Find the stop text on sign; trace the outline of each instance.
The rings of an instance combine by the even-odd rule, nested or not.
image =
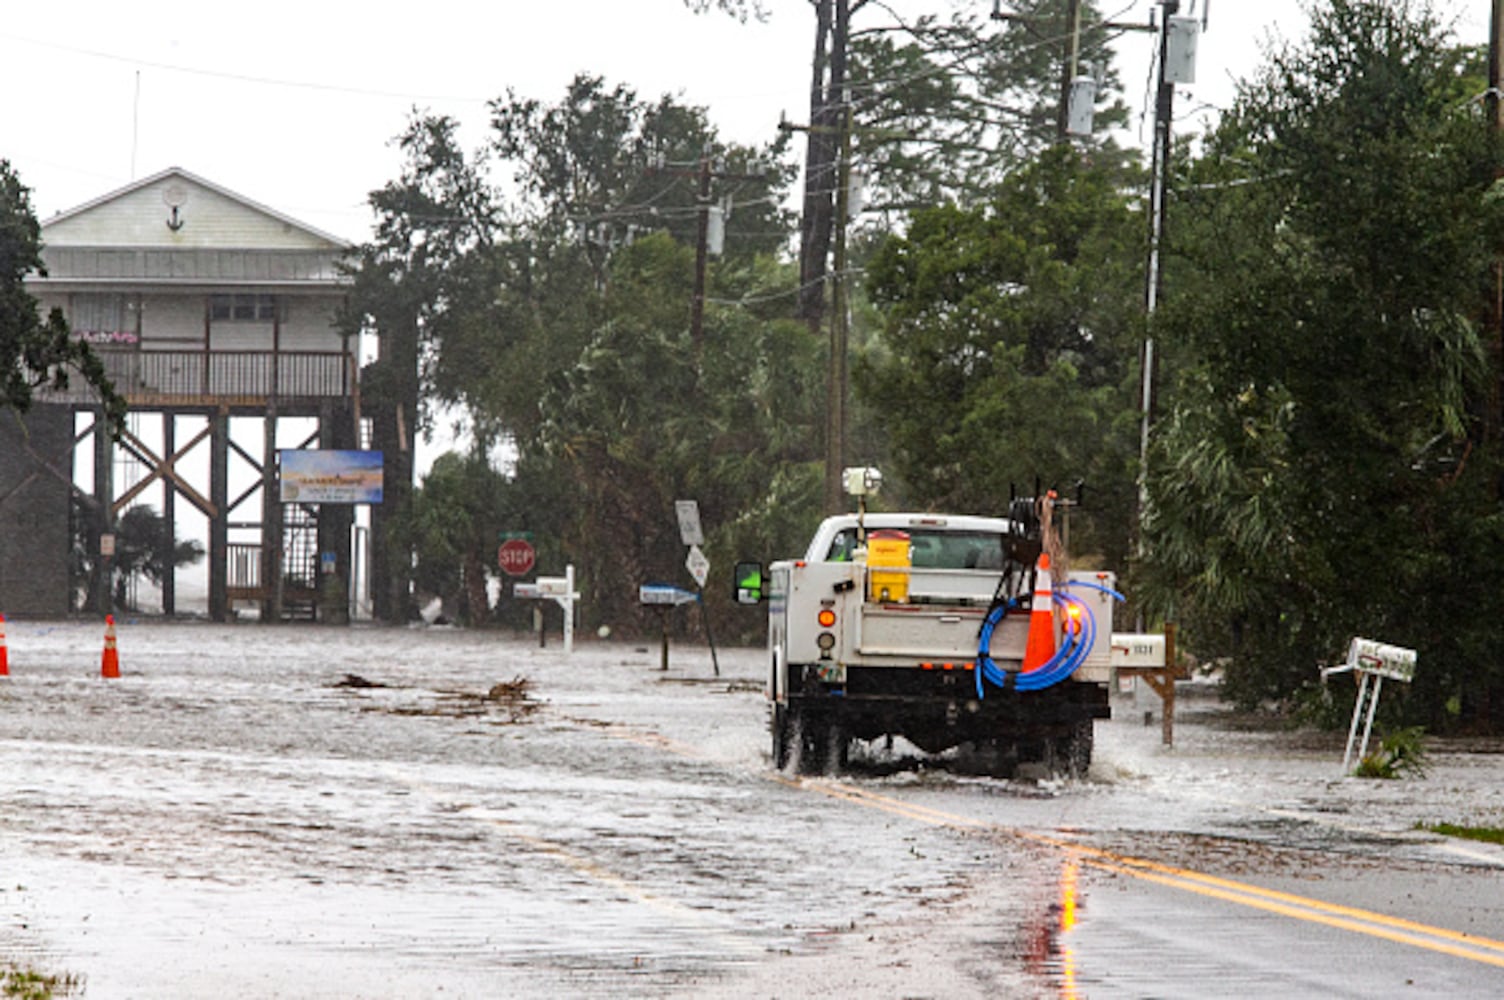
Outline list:
[[[527,574],[535,565],[536,553],[531,543],[523,539],[512,538],[503,542],[498,551],[498,564],[500,569],[509,576],[521,576]]]

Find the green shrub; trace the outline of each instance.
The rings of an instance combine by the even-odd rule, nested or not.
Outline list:
[[[1382,737],[1379,748],[1361,759],[1353,774],[1358,777],[1392,779],[1404,776],[1424,777],[1429,766],[1424,745],[1425,728],[1417,726],[1396,730]]]

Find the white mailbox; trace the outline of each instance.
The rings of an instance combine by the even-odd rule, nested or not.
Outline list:
[[[1414,677],[1417,655],[1415,650],[1386,644],[1373,640],[1354,637],[1351,642],[1345,668],[1410,683]]]
[[[1166,665],[1166,643],[1165,636],[1161,634],[1145,634],[1113,633],[1111,637],[1110,662],[1111,667],[1162,667]]]
[[[520,599],[552,600],[564,610],[564,643],[566,655],[572,652],[575,606],[581,595],[575,589],[574,565],[566,565],[566,575],[562,577],[539,577],[532,583],[517,582],[513,586],[513,596]],[[539,624],[540,642],[543,636],[541,612],[535,612],[535,619]]]

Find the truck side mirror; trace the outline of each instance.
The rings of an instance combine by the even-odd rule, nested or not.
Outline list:
[[[756,605],[764,599],[764,567],[760,562],[750,561],[736,563],[734,573],[736,603],[743,605]]]

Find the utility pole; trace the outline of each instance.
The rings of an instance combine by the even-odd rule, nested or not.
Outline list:
[[[693,171],[656,166],[649,169],[672,176],[697,177],[697,224],[696,257],[690,320],[691,340],[697,361],[703,356],[704,328],[704,309],[708,262],[710,253],[709,240],[712,180],[742,180],[753,181],[764,180],[766,175],[761,172],[736,172],[717,168],[708,145]]]
[[[1069,108],[1071,87],[1079,62],[1080,30],[1080,0],[1067,0],[1066,22],[1067,38],[1066,42],[1067,57],[1062,66],[1061,79],[1061,96],[1057,114],[1057,143],[1068,142]]]
[[[852,109],[848,96],[842,110],[837,165],[838,170],[833,241],[833,265],[831,274],[832,306],[830,337],[830,355],[827,385],[828,396],[824,501],[827,514],[839,513],[844,506],[841,478],[845,463],[845,448],[847,425],[849,316],[846,289],[846,233],[850,209],[851,150],[852,138]]]
[[[848,95],[843,94],[835,126],[797,125],[784,121],[778,126],[785,131],[803,131],[809,134],[811,143],[820,135],[834,140],[836,155],[834,166],[836,175],[832,237],[832,268],[824,274],[831,287],[831,314],[828,332],[829,346],[826,386],[825,464],[823,486],[823,505],[827,514],[841,513],[845,505],[841,477],[844,466],[849,386],[849,311],[845,280],[846,252],[846,228],[849,221],[853,122],[853,110]]]
[[[1490,128],[1496,133],[1500,132],[1504,122],[1501,118],[1501,110],[1504,110],[1504,103],[1501,99],[1500,88],[1504,78],[1504,39],[1501,35],[1504,31],[1504,0],[1492,0],[1488,57],[1488,90],[1486,100]]]
[[[1504,261],[1497,246],[1490,271],[1492,278],[1487,312],[1496,372],[1488,418],[1485,422],[1485,435],[1497,439],[1504,430]],[[1488,53],[1488,88],[1486,100],[1489,128],[1496,145],[1504,129],[1504,96],[1500,93],[1504,82],[1504,0],[1492,0]],[[1496,180],[1501,172],[1496,168]]]
[[[1179,0],[1161,0],[1162,9],[1157,74],[1157,86],[1150,192],[1150,242],[1146,272],[1145,311],[1151,327],[1144,340],[1141,362],[1141,410],[1139,488],[1139,515],[1137,520],[1141,523],[1147,500],[1149,435],[1154,402],[1155,346],[1152,333],[1152,320],[1163,290],[1161,257],[1165,226],[1167,182],[1172,145],[1172,124],[1174,85],[1167,77],[1166,64],[1169,51],[1170,18],[1179,11]]]
[[[1061,94],[1057,112],[1057,140],[1062,143],[1068,140],[1069,111],[1072,82],[1080,62],[1081,0],[1066,0],[1065,30],[1063,34],[1066,49],[1061,71]],[[994,0],[990,20],[1013,22],[1033,27],[1052,36],[1060,28],[1055,20],[1034,15],[1024,15],[1002,10],[1002,0]],[[1152,24],[1129,23],[1107,20],[1091,22],[1091,30],[1123,32],[1155,30]]]
[[[708,236],[712,167],[708,149],[701,159],[699,169],[699,186],[697,195],[698,215],[695,272],[691,311],[691,339],[697,365],[703,356],[703,326],[706,273],[708,258]]]

